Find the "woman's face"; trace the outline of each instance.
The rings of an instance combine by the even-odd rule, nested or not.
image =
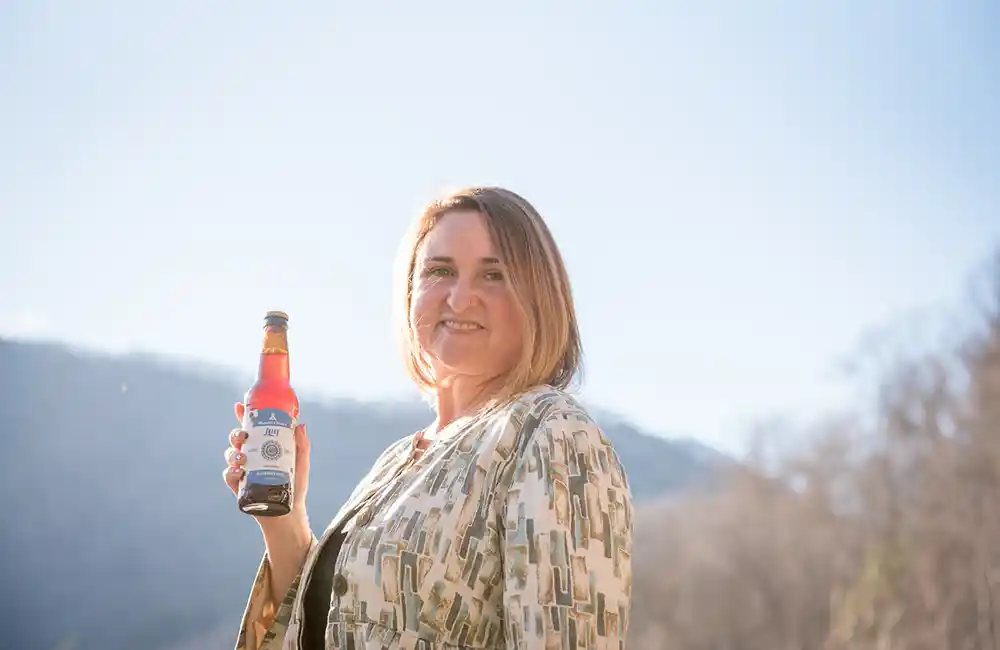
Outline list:
[[[414,273],[410,317],[420,347],[431,366],[436,381],[441,382],[461,376],[487,381],[510,370],[519,359],[523,342],[522,328],[514,296],[507,283],[506,268],[495,248],[484,220],[477,211],[450,211],[441,216],[432,230],[427,234],[417,252]]]

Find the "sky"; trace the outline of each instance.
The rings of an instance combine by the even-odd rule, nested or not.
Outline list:
[[[920,312],[954,309],[973,272],[1000,241],[1000,11],[990,2],[556,2],[366,2],[35,2],[0,5],[0,215],[5,251],[0,261],[0,334],[60,341],[111,352],[142,351],[217,364],[247,375],[256,368],[262,314],[272,308],[289,312],[294,383],[304,393],[371,399],[416,397],[391,340],[391,266],[401,235],[425,202],[465,184],[503,185],[527,197],[549,222],[569,267],[586,352],[582,397],[660,435],[691,436],[730,452],[744,448],[747,427],[759,417],[832,408],[845,393],[830,377],[868,332]]]

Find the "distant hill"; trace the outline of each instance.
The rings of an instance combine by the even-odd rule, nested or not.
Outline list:
[[[0,454],[0,487],[7,496],[7,513],[0,532],[0,579],[5,595],[0,612],[0,650],[204,650],[229,648],[263,547],[255,522],[239,512],[221,480],[227,432],[235,425],[232,407],[247,387],[211,373],[137,356],[114,357],[76,351],[59,345],[0,340],[0,417],[4,445]],[[322,528],[386,444],[429,422],[430,413],[424,406],[411,404],[334,402],[329,404],[303,402],[313,447],[313,473],[308,506],[315,527]],[[601,423],[621,455],[639,502],[708,484],[723,455],[691,441],[676,442],[644,434],[618,418]]]

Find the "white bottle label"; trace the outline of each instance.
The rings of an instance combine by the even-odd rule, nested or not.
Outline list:
[[[295,424],[289,413],[278,409],[265,408],[257,409],[246,408],[242,428],[248,432],[248,438],[244,443],[242,450],[246,455],[245,474],[241,482],[241,488],[248,482],[252,484],[277,485],[288,484],[290,493],[294,485],[295,445],[293,431]]]

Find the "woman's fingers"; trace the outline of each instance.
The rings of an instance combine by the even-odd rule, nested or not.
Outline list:
[[[246,461],[246,454],[240,449],[247,438],[247,433],[239,429],[233,429],[229,434],[229,442],[230,446],[225,450],[225,455],[227,466],[223,473],[224,480],[229,487],[235,494],[237,491],[244,472],[243,466]]]

